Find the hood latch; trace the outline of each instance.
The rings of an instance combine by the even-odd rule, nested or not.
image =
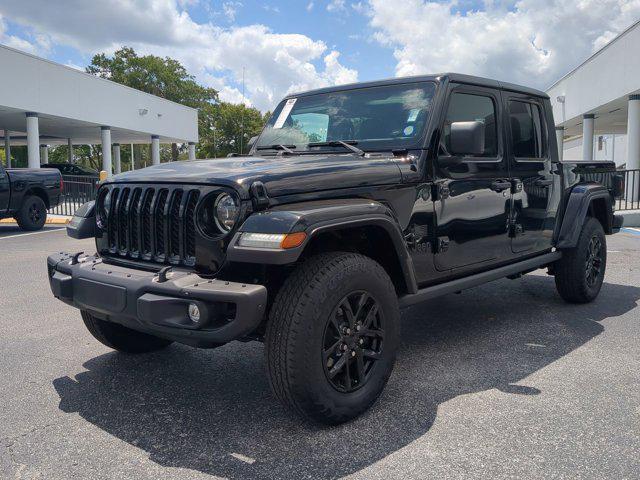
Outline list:
[[[269,204],[269,199],[266,188],[261,181],[256,181],[251,184],[250,190],[252,198],[252,202],[255,210],[257,211],[265,209]]]

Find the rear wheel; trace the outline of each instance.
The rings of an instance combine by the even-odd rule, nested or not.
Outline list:
[[[47,210],[44,201],[39,196],[33,195],[25,198],[16,218],[17,223],[22,230],[31,231],[40,230],[45,224],[47,216]]]
[[[592,217],[587,217],[582,228],[576,247],[563,251],[563,257],[555,264],[555,283],[560,296],[566,301],[572,303],[585,303],[590,302],[598,296],[603,282],[606,266],[606,238],[602,226],[598,220]]]
[[[271,309],[266,335],[266,354],[269,377],[272,390],[281,402],[303,416],[314,421],[331,424],[341,423],[357,416],[369,408],[380,395],[392,371],[398,343],[399,310],[396,293],[390,278],[382,267],[370,258],[354,253],[331,252],[315,256],[301,264],[283,284]]]
[[[95,317],[86,311],[81,311],[82,318],[85,325],[91,334],[100,342],[106,346],[118,351],[131,354],[146,353],[156,351],[169,346],[172,342],[168,340],[127,328],[122,325],[102,320]]]

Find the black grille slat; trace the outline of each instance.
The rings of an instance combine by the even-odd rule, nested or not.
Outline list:
[[[166,244],[167,234],[166,229],[168,209],[167,200],[168,190],[164,189],[160,189],[157,195],[157,201],[154,210],[154,215],[153,215],[155,222],[154,230],[155,238],[155,256],[158,261],[163,262],[166,258]]]
[[[139,256],[140,249],[139,246],[139,213],[141,190],[140,188],[135,188],[130,196],[127,209],[128,214],[127,215],[129,221],[127,238],[128,242],[127,246],[127,250],[130,256],[135,258]]]
[[[182,256],[181,252],[182,234],[181,236],[182,224],[181,213],[183,212],[182,201],[184,196],[182,190],[178,189],[174,190],[170,204],[170,209],[168,218],[169,226],[169,250],[170,260],[175,263],[179,261]]]
[[[126,254],[127,250],[128,218],[127,208],[130,192],[130,188],[124,188],[119,197],[117,205],[117,217],[118,215],[117,224],[117,249],[122,254]]]
[[[185,240],[184,244],[185,250],[184,254],[186,263],[190,264],[195,263],[195,212],[198,201],[201,192],[194,190],[187,195],[188,199],[186,206],[186,209],[184,217],[185,223],[185,232],[184,236]]]
[[[111,191],[111,200],[110,205],[111,205],[108,216],[108,240],[109,250],[114,254],[117,250],[117,229],[118,225],[117,204],[118,199],[120,190],[116,188]]]
[[[152,255],[153,238],[151,234],[152,220],[152,208],[155,192],[153,189],[147,189],[141,204],[140,223],[141,253],[141,256],[146,259],[150,259]]]
[[[111,255],[166,264],[194,266],[196,251],[196,227],[195,220],[198,203],[202,197],[199,187],[185,188],[181,186],[120,185],[110,187],[110,208],[108,213],[106,230],[107,250]]]

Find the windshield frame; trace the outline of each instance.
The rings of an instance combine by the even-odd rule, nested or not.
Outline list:
[[[363,150],[367,153],[374,152],[381,152],[397,150],[416,150],[425,148],[428,133],[433,122],[438,113],[440,82],[435,79],[406,79],[406,81],[398,81],[361,85],[345,85],[344,88],[325,89],[288,95],[279,102],[253,144],[249,153],[263,155],[275,155],[282,154],[282,151],[276,148],[271,149],[267,148],[272,142],[267,140],[264,145],[260,145],[260,140],[272,123],[275,123],[275,119],[288,100],[317,96],[322,96],[375,89],[406,87],[414,86],[423,88],[430,85],[433,89],[430,100],[430,106],[427,118],[420,130],[413,138],[411,142],[404,142],[398,139],[386,141],[387,145],[375,145],[376,140],[360,140],[347,138],[339,140],[349,143]],[[306,149],[298,149],[294,146],[293,154],[337,154],[354,153],[339,144],[331,146],[313,147],[309,148],[309,144],[316,142],[309,142]],[[389,143],[396,143],[396,145],[389,145]],[[282,139],[285,144],[287,139]]]

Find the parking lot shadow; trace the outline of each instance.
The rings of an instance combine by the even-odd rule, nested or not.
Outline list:
[[[382,459],[426,434],[434,423],[439,405],[457,396],[495,388],[513,395],[545,395],[523,379],[581,346],[604,330],[600,320],[619,316],[634,308],[640,296],[640,288],[606,283],[597,301],[587,305],[567,305],[556,295],[552,277],[534,275],[515,282],[504,280],[419,305],[402,315],[402,345],[394,373],[380,401],[365,415],[347,424],[331,429],[310,425],[284,411],[271,394],[264,374],[263,345],[234,343],[210,352],[175,345],[162,352],[135,357],[110,352],[85,362],[86,371],[54,380],[63,412],[77,412],[82,418],[112,435],[147,452],[151,460],[165,466],[186,468],[227,478],[334,478],[356,472]]]

